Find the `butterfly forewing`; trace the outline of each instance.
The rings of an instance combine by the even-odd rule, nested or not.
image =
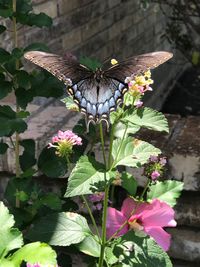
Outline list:
[[[87,77],[91,76],[92,72],[86,67],[82,65],[81,66],[78,62],[67,60],[57,55],[44,52],[36,51],[33,51],[25,53],[24,57],[39,66],[45,69],[51,73],[66,84],[67,86],[69,83],[69,79],[74,83],[78,82],[78,81]]]
[[[115,65],[104,72],[107,77],[111,77],[124,82],[125,78],[133,74],[133,75],[137,75],[144,72],[149,69],[153,69],[157,67],[165,62],[170,59],[173,55],[172,53],[161,51],[157,52],[154,52],[140,55],[132,57],[124,61],[119,64]]]

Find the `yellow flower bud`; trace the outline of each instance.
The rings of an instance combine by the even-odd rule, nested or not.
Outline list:
[[[111,59],[111,64],[114,65],[118,64],[118,61],[115,59]]]

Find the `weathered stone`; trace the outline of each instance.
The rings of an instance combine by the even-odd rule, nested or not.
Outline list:
[[[169,228],[168,231],[172,236],[171,249],[170,247],[169,255],[174,258],[193,262],[200,262],[200,231],[197,229],[193,229],[193,230],[185,228],[183,229],[173,228]]]
[[[35,5],[33,6],[33,10],[35,13],[39,13],[41,12],[45,13],[51,17],[51,18],[55,18],[57,15],[57,2],[56,0],[52,0],[50,1],[46,1],[37,5]]]

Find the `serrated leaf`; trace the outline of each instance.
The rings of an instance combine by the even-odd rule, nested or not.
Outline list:
[[[52,265],[56,264],[56,254],[54,250],[48,245],[47,244],[38,242],[33,242],[35,243],[31,243],[24,246],[12,255],[11,259],[15,264],[15,266],[20,266],[23,260],[24,261],[29,263],[32,264],[40,263],[41,265],[43,264],[48,265],[46,264]]]
[[[134,134],[140,130],[140,126],[130,123],[127,123],[127,126],[121,122],[118,122],[115,128],[115,132],[114,133],[115,137],[121,138],[124,134],[125,132],[125,137],[126,137],[130,134]]]
[[[123,172],[121,176],[122,183],[121,186],[125,189],[126,189],[129,194],[134,197],[136,193],[137,189],[137,182],[135,178],[130,174],[126,172]]]
[[[23,241],[21,232],[17,229],[12,227],[14,224],[14,220],[13,215],[9,214],[8,208],[4,206],[3,202],[0,202],[0,215],[1,213],[0,220],[0,235],[1,239],[0,246],[0,254],[2,258],[6,256],[8,252],[14,249],[19,248],[23,245]]]
[[[98,237],[96,236],[90,235],[86,237],[85,238],[81,243],[80,243],[75,246],[79,249],[78,250],[88,255],[95,257],[99,257],[100,255],[100,250],[101,248],[99,242],[97,240]]]
[[[179,181],[171,180],[167,180],[162,182],[158,181],[156,184],[152,184],[149,188],[148,192],[147,193],[147,197],[148,201],[149,201],[156,198],[166,202],[168,204],[172,207],[176,204],[176,199],[180,196],[181,192],[183,189],[184,183],[183,183]]]
[[[115,160],[114,161],[113,167],[115,167],[121,165],[132,167],[141,167],[141,165],[146,163],[151,155],[155,155],[156,156],[160,154],[161,152],[159,149],[148,143],[137,139],[133,139],[132,137],[127,137],[122,141],[121,139],[117,139],[113,142],[113,146],[112,155]]]
[[[38,27],[44,27],[42,26],[49,27],[52,25],[52,18],[47,15],[44,13],[41,13],[37,14],[29,14],[27,24],[31,26],[34,25]]]
[[[70,197],[80,195],[88,194],[92,194],[92,193],[91,189],[94,184],[105,180],[104,171],[103,173],[104,167],[105,166],[97,162],[92,158],[88,158],[87,156],[82,156],[77,163],[75,167],[72,171],[68,181],[68,185],[67,190],[65,194],[65,197]],[[107,179],[108,177],[108,172],[107,174]]]
[[[16,76],[16,80],[17,82],[19,87],[22,87],[26,89],[30,88],[31,84],[30,82],[30,78],[29,74],[25,71],[23,70],[19,70],[18,72],[17,70]]]
[[[39,156],[38,163],[38,167],[43,173],[49,177],[54,177],[54,178],[65,175],[65,174],[67,171],[67,163],[65,159],[57,156],[55,153],[55,149],[53,148],[49,148],[45,147]]]
[[[68,212],[57,213],[51,214],[43,218],[39,221],[34,224],[32,229],[28,233],[28,238],[34,241],[39,239],[52,245],[61,246],[68,246],[72,244],[76,244],[81,242],[86,237],[91,234],[91,232],[87,223],[86,219],[82,216],[76,213]]]
[[[118,259],[121,266],[126,267],[134,266],[135,267],[152,267],[159,266],[172,267],[172,264],[167,253],[163,251],[161,247],[159,247],[153,239],[149,237],[140,237],[136,235],[133,231],[129,231],[129,232],[119,239],[119,244],[117,244],[114,248],[113,252],[114,254]]]
[[[128,109],[125,113],[123,119],[124,122],[130,122],[139,126],[147,128],[152,130],[159,131],[164,131],[168,133],[169,131],[167,119],[165,117],[162,113],[154,110],[150,108],[142,108],[138,109]]]

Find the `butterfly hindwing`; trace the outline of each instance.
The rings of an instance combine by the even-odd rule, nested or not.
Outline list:
[[[89,79],[82,80],[75,84],[70,87],[68,91],[74,98],[75,102],[79,105],[83,113],[87,114],[88,118],[96,122],[102,119],[108,118],[108,114],[112,111],[116,109],[117,105],[122,101],[123,95],[127,90],[127,86],[123,83],[122,83],[117,80],[110,78],[103,78],[98,82],[92,78],[87,78]]]

